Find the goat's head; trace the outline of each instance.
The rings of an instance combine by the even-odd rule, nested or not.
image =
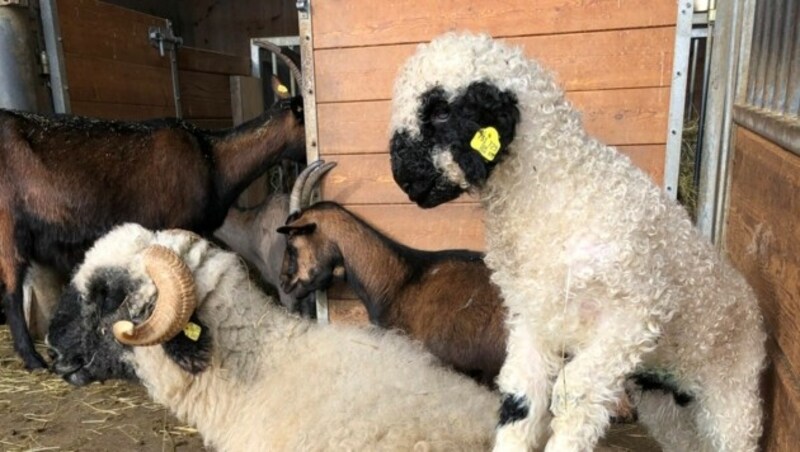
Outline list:
[[[498,44],[487,36],[479,36],[448,34],[418,48],[416,54],[409,59],[401,70],[395,84],[392,110],[390,151],[394,179],[413,201],[422,207],[433,207],[458,197],[462,193],[482,186],[495,166],[504,158],[507,149],[514,139],[516,127],[520,117],[516,92],[518,87],[509,81],[519,69],[513,66],[520,57],[520,51]]]
[[[325,174],[337,164],[333,162],[327,163],[319,160],[310,164],[298,176],[290,196],[289,207],[289,216],[285,225],[276,230],[280,233],[286,235],[286,246],[281,269],[281,287],[283,291],[298,298],[306,297],[316,290],[326,289],[336,276],[343,276],[342,256],[336,244],[324,229],[329,226],[317,227],[328,222],[342,209],[332,203],[319,203],[302,211],[301,206],[308,205],[313,190]]]
[[[283,153],[283,157],[300,162],[305,161],[305,139],[304,116],[304,105],[302,96],[291,96],[287,87],[276,77],[272,76],[271,80],[272,90],[276,95],[278,100],[263,114],[270,118],[279,118],[282,122],[281,133],[285,135],[286,148]]]
[[[155,233],[133,224],[126,224],[115,229],[97,241],[88,253],[59,304],[50,326],[47,339],[54,371],[72,384],[79,385],[110,379],[135,379],[134,346],[162,346],[167,359],[185,371],[193,374],[204,370],[210,362],[212,344],[210,334],[201,324],[195,313],[196,300],[205,297],[226,271],[223,267],[235,262],[234,256],[216,249],[196,235],[183,231],[167,231]],[[195,284],[194,273],[201,273],[205,282]],[[215,265],[219,254],[232,257]],[[204,332],[198,336],[191,334],[198,328]],[[187,324],[193,328],[184,331]]]
[[[298,297],[305,297],[314,291],[327,289],[335,279],[344,277],[344,263],[342,254],[337,242],[328,229],[337,228],[337,217],[342,215],[342,208],[333,203],[321,202],[289,217],[286,225],[278,228],[278,232],[286,235],[287,241],[281,272],[281,286],[284,291]]]

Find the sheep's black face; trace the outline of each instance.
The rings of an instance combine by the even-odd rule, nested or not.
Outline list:
[[[134,287],[134,283],[126,272],[118,269],[101,269],[88,284],[88,294],[82,294],[72,286],[67,290],[60,300],[49,329],[47,340],[50,347],[49,353],[53,361],[52,370],[73,385],[82,386],[95,381],[102,381],[110,379],[120,379],[135,380],[135,374],[130,364],[123,359],[126,348],[115,340],[112,331],[113,323],[123,318],[120,306]]]
[[[419,137],[405,130],[397,130],[391,139],[390,147],[393,175],[396,182],[408,195],[410,199],[422,207],[429,208],[454,199],[470,188],[483,186],[495,165],[504,158],[507,146],[513,141],[519,114],[516,97],[512,93],[501,91],[487,82],[477,82],[468,86],[464,92],[450,101],[442,88],[431,89],[422,95],[417,115],[420,127]]]

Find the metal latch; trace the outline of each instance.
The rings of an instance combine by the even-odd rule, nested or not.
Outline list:
[[[171,27],[169,23],[165,32],[161,27],[150,27],[148,33],[150,44],[159,49],[160,56],[165,56],[166,51],[176,50],[180,46],[183,44],[183,40],[180,36],[175,36]]]
[[[301,12],[308,12],[310,1],[311,0],[296,0],[296,9]]]

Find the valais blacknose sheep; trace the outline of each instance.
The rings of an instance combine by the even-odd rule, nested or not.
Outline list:
[[[757,383],[765,360],[765,332],[754,294],[742,277],[699,236],[683,208],[665,196],[630,160],[587,134],[579,117],[549,73],[521,51],[485,36],[448,34],[420,47],[401,69],[395,86],[391,120],[391,155],[394,178],[411,199],[423,207],[434,207],[468,191],[478,194],[486,210],[487,263],[508,307],[508,355],[497,381],[505,395],[494,449],[507,451],[546,446],[547,451],[590,451],[608,426],[609,410],[623,393],[623,381],[634,373],[647,375],[646,381],[677,389],[692,398],[684,407],[659,391],[642,393],[638,408],[641,419],[667,450],[755,451],[761,431],[761,409]]]
[[[221,451],[442,450],[485,450],[491,443],[500,398],[472,381],[443,367],[421,347],[394,333],[318,324],[291,314],[269,299],[250,282],[245,266],[235,254],[227,252],[186,231],[153,232],[129,223],[115,229],[96,242],[77,271],[52,320],[48,337],[55,371],[76,386],[113,378],[140,379],[154,400],[168,406],[177,417],[196,426],[207,444]]]

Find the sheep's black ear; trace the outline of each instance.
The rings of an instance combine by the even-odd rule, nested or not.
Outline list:
[[[193,314],[187,327],[180,333],[172,339],[163,344],[164,350],[168,357],[184,370],[192,374],[197,374],[203,371],[210,365],[212,349],[212,342],[210,332],[200,321],[195,314]]]
[[[289,226],[289,225],[278,227],[277,232],[281,234],[285,234],[291,237],[298,235],[306,235],[310,234],[314,232],[316,228],[316,223],[309,223],[304,225],[296,226]]]

